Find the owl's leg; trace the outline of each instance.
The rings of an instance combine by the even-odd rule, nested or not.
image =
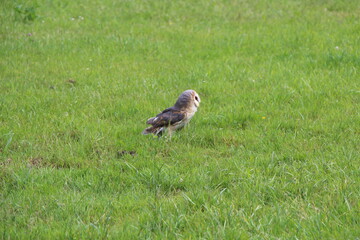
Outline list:
[[[168,128],[168,135],[167,133],[169,140],[171,140],[173,132],[175,132],[170,128]]]
[[[155,133],[155,135],[159,137],[160,138],[163,134],[165,130],[163,127],[159,128]]]

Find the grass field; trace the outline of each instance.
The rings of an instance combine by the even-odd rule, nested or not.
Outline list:
[[[0,228],[2,239],[98,239],[102,238],[127,239],[360,239],[360,1],[347,0],[289,1],[285,0],[155,1],[88,0],[84,1],[56,0],[22,1],[2,0],[0,12]],[[141,135],[146,119],[173,104],[181,92],[187,89],[196,89],[202,100],[200,108],[188,127],[174,136],[170,141]]]

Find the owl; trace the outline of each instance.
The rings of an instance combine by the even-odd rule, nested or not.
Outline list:
[[[192,90],[185,90],[179,97],[176,102],[174,106],[166,109],[160,113],[155,117],[148,119],[146,123],[152,125],[144,130],[142,134],[146,135],[151,133],[161,138],[164,132],[167,132],[171,138],[172,133],[183,128],[189,122],[196,112],[200,104],[200,98],[196,91]]]

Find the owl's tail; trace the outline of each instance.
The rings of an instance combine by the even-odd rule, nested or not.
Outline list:
[[[143,130],[142,134],[145,135],[153,133],[153,127],[149,127],[147,128],[144,130]]]
[[[155,135],[160,137],[163,133],[164,132],[164,128],[162,127],[154,127],[152,126],[147,128],[141,133],[144,135],[151,134],[155,134]]]

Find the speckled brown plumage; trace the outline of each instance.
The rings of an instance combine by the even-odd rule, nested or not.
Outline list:
[[[147,134],[154,134],[160,137],[166,130],[170,136],[175,131],[183,128],[187,124],[188,124],[191,119],[194,115],[198,108],[200,103],[200,98],[198,94],[193,90],[185,90],[179,97],[174,106],[166,109],[160,113],[155,117],[148,119],[146,123],[152,125],[144,130],[142,134],[146,135]]]

